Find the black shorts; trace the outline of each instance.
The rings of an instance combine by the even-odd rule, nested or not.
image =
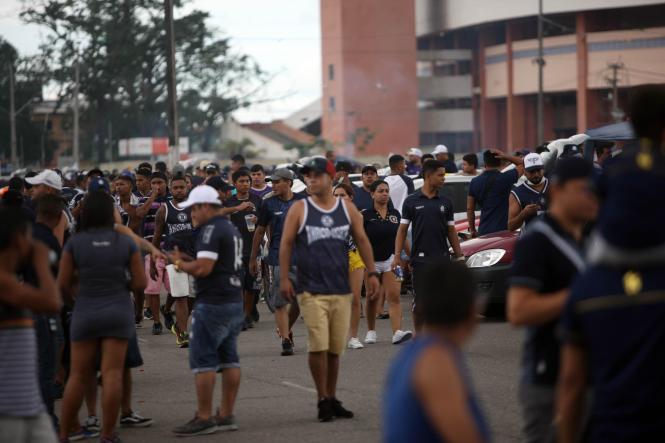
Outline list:
[[[427,265],[431,262],[415,261],[410,262],[411,268],[411,277],[414,297],[412,307],[412,312],[416,312],[417,306],[417,300],[418,294],[417,287],[419,278],[422,278],[422,273],[427,267]],[[450,259],[450,257],[440,257],[442,258],[439,260]],[[436,261],[432,262],[436,264]]]
[[[247,291],[254,291],[254,284],[256,279],[249,271],[249,257],[245,257],[247,258],[243,258],[242,275],[241,273],[242,283],[242,288]]]

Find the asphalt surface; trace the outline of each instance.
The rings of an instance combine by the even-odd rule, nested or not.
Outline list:
[[[261,319],[255,328],[241,334],[239,344],[242,369],[242,380],[235,413],[239,431],[183,439],[174,436],[170,430],[194,417],[196,406],[193,376],[188,368],[187,351],[176,346],[174,336],[169,333],[159,336],[151,335],[151,321],[143,320],[144,327],[138,330],[139,342],[145,365],[133,371],[134,387],[133,406],[136,411],[155,420],[153,427],[138,429],[118,429],[123,442],[180,442],[191,439],[197,442],[246,442],[250,441],[291,442],[375,442],[381,440],[381,404],[383,383],[390,361],[400,348],[390,343],[390,320],[377,320],[379,342],[359,350],[349,350],[343,355],[337,397],[357,415],[354,419],[320,424],[316,419],[316,397],[306,360],[306,331],[301,319],[294,328],[296,356],[280,357],[280,343],[276,336],[273,317],[262,304]],[[467,349],[467,357],[477,392],[490,422],[495,442],[519,442],[520,417],[516,399],[517,393],[519,350],[522,335],[502,320],[483,320]],[[215,409],[219,404],[221,385],[218,377],[215,393]],[[408,314],[409,298],[403,298],[403,306],[408,326],[411,320]],[[366,332],[365,319],[361,319],[361,340]]]

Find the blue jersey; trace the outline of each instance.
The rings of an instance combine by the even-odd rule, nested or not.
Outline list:
[[[182,209],[176,207],[172,201],[168,201],[165,205],[165,225],[166,229],[163,248],[168,251],[174,250],[176,246],[183,252],[193,257],[194,249],[194,236],[191,215],[191,207]]]
[[[539,191],[535,189],[526,182],[516,185],[512,188],[511,193],[515,198],[522,210],[527,206],[531,204],[537,204],[539,207],[537,214],[525,219],[521,227],[524,231],[525,227],[538,216],[542,215],[547,209],[547,196],[549,185],[547,178],[543,178],[544,184],[542,191]]]
[[[293,198],[289,200],[284,200],[277,196],[270,197],[264,200],[260,208],[257,225],[270,228],[270,240],[268,260],[268,264],[272,266],[279,266],[279,249],[284,223],[288,211],[295,201],[305,198],[297,194],[293,194]]]
[[[466,365],[460,351],[445,343],[431,336],[426,336],[418,340],[410,341],[393,361],[387,377],[386,388],[383,403],[383,420],[385,424],[383,441],[387,443],[408,441],[421,443],[438,442],[443,442],[430,418],[426,413],[413,387],[412,376],[414,367],[422,353],[430,347],[442,347],[452,355],[461,379],[466,396],[467,408],[480,435],[486,443],[490,441],[489,428],[473,389]]]
[[[196,245],[197,258],[211,259],[215,261],[212,271],[208,276],[195,278],[196,294],[196,302],[212,304],[237,303],[242,301],[240,273],[243,265],[242,256],[242,239],[236,227],[226,218],[222,216],[215,216],[199,229]]]
[[[512,169],[503,173],[497,170],[487,170],[480,175],[472,179],[469,186],[469,196],[473,197],[476,203],[481,206],[481,210],[480,223],[478,229],[479,235],[485,235],[500,231],[507,231],[509,197],[512,186],[518,181],[519,175],[516,169]]]
[[[314,294],[331,295],[335,294],[344,295],[351,293],[349,283],[349,259],[347,249],[347,243],[350,230],[350,219],[344,201],[338,198],[333,208],[329,210],[324,210],[318,207],[310,197],[304,201],[304,222],[299,228],[296,240],[297,265],[299,286],[305,291]]]

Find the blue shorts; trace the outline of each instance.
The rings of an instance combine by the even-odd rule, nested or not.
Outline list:
[[[206,304],[199,301],[193,309],[190,331],[189,352],[189,361],[191,370],[195,373],[209,372],[214,371],[220,372],[226,368],[240,368],[239,357],[237,351],[237,338],[244,322],[243,302],[238,303],[214,304]]]

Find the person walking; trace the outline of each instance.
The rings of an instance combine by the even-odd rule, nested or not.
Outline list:
[[[406,170],[407,174],[412,175],[418,175],[421,173],[422,163],[421,159],[423,155],[422,151],[418,148],[410,148],[407,152],[407,156],[408,160],[406,164]]]
[[[55,314],[60,310],[61,301],[49,262],[49,250],[45,245],[31,237],[30,219],[20,209],[2,207],[0,211],[0,302],[0,352],[2,356],[0,364],[0,442],[26,442],[55,443],[57,439],[53,425],[40,394],[37,342],[34,329],[33,312]],[[31,263],[35,273],[37,286],[19,281],[16,274],[25,261]]]
[[[79,287],[72,315],[70,334],[71,344],[71,368],[63,399],[60,435],[61,440],[67,440],[83,399],[86,388],[93,378],[98,352],[101,356],[101,369],[104,386],[102,400],[103,418],[102,423],[101,442],[120,441],[114,431],[118,418],[123,387],[122,380],[128,341],[135,335],[132,303],[129,291],[141,291],[146,284],[141,257],[135,242],[128,236],[117,233],[114,229],[114,202],[112,197],[103,191],[88,192],[81,206],[81,231],[68,241],[63,252],[58,279],[60,290],[69,298],[74,298],[74,273],[79,272]]]
[[[170,190],[173,198],[160,207],[156,215],[153,245],[165,251],[172,251],[177,247],[183,252],[191,256],[194,255],[194,234],[191,216],[191,208],[182,208],[178,206],[187,199],[187,185],[183,175],[177,175],[170,181]],[[151,275],[153,279],[168,282],[168,293],[165,305],[161,306],[160,310],[165,319],[165,325],[176,337],[176,344],[182,348],[188,347],[187,325],[190,311],[190,305],[194,295],[191,290],[183,292],[179,289],[175,293],[174,288],[190,288],[189,279],[186,274],[169,272],[165,261],[150,259]],[[175,306],[175,322],[173,321],[171,310]],[[177,281],[171,282],[172,278]]]
[[[132,229],[135,233],[140,234],[141,224],[142,220],[136,214],[136,210],[140,203],[139,197],[132,193],[132,188],[133,184],[131,175],[121,174],[116,179],[114,183],[115,199],[116,206],[120,213],[122,219],[122,223]]]
[[[315,157],[306,163],[302,171],[307,178],[309,198],[294,203],[287,215],[280,245],[280,269],[286,269],[290,266],[294,243],[296,247],[296,260],[299,290],[298,301],[308,332],[309,366],[316,386],[317,396],[318,419],[323,422],[330,421],[336,418],[351,418],[354,414],[343,407],[336,394],[340,355],[344,352],[349,326],[352,294],[349,282],[349,261],[346,246],[349,233],[351,233],[368,271],[367,296],[374,296],[378,289],[379,283],[369,242],[362,227],[362,217],[354,205],[332,196],[332,187],[335,168],[331,162],[322,157]],[[287,273],[282,272],[280,276],[280,288],[283,296],[289,301],[295,298],[295,289]]]
[[[351,235],[350,234],[347,243],[347,250],[349,257],[349,281],[353,297],[351,311],[351,323],[349,333],[350,337],[347,346],[350,349],[361,349],[364,347],[358,338],[358,334],[361,312],[361,295],[365,270],[365,265],[361,258]],[[354,198],[353,188],[349,185],[345,183],[341,183],[333,188],[333,196],[343,199],[350,204]]]
[[[250,193],[262,199],[268,194],[272,191],[272,187],[266,183],[266,176],[264,167],[260,164],[254,164],[250,169],[252,184],[250,189]]]
[[[232,174],[233,183],[238,193],[223,204],[226,211],[230,211],[230,217],[231,221],[236,227],[242,236],[243,242],[243,248],[242,252],[243,262],[243,294],[245,318],[245,322],[244,329],[253,328],[254,324],[252,317],[255,302],[254,291],[254,278],[249,271],[249,261],[259,212],[263,200],[250,192],[251,184],[251,177],[249,171],[243,168],[236,171]]]
[[[450,154],[448,148],[444,145],[437,145],[433,151],[432,154],[435,160],[443,162],[446,173],[457,173],[458,169],[453,159],[450,158]]]
[[[192,222],[199,229],[195,245],[196,257],[188,257],[177,249],[169,253],[169,258],[176,270],[195,277],[196,299],[192,315],[189,346],[189,365],[195,376],[197,407],[195,417],[186,423],[173,429],[173,433],[179,436],[190,436],[208,434],[221,430],[237,430],[233,411],[240,383],[241,370],[237,349],[237,339],[244,322],[241,275],[243,264],[242,256],[243,240],[235,226],[221,213],[222,203],[216,190],[206,185],[201,185],[191,191],[187,200],[180,204],[180,208],[191,208]],[[212,410],[213,395],[217,372],[222,372],[222,393],[221,407],[214,416]]]
[[[461,264],[445,260],[426,265],[415,283],[422,308],[423,332],[418,339],[411,342],[394,358],[388,373],[383,403],[383,441],[387,443],[417,442],[486,443],[491,440],[488,425],[473,387],[462,349],[474,332],[481,310],[477,299],[475,282],[468,268]]]
[[[410,225],[413,230],[410,263],[414,283],[418,281],[420,271],[425,264],[446,258],[450,258],[449,247],[452,248],[456,260],[464,260],[464,256],[461,250],[458,236],[454,224],[454,210],[452,201],[446,196],[440,195],[439,191],[444,184],[446,172],[443,162],[436,160],[431,160],[424,163],[422,172],[424,179],[423,187],[405,200],[399,227],[394,245],[394,257],[392,261],[391,269],[395,270],[399,265],[403,270],[406,265],[402,262],[401,254],[404,249],[408,230]],[[420,331],[422,325],[420,311],[417,301],[419,294],[415,290],[413,306],[413,317],[416,334]]]
[[[557,325],[574,278],[586,268],[582,252],[583,230],[586,224],[595,218],[599,206],[590,185],[593,166],[582,158],[572,157],[558,161],[550,180],[550,201],[549,212],[540,219],[530,224],[526,235],[520,237],[515,249],[507,297],[507,319],[512,325],[527,327],[527,332],[523,347],[519,393],[519,399],[522,410],[524,440],[528,443],[542,443],[553,442],[555,438],[554,417],[555,387],[559,371],[560,344],[556,333]]]
[[[398,274],[404,270],[397,271],[392,269],[394,258],[395,239],[399,230],[401,215],[397,210],[388,206],[390,198],[390,189],[388,183],[379,179],[370,186],[373,203],[372,209],[362,211],[365,231],[370,241],[377,271],[380,275],[381,283],[381,291],[388,302],[391,325],[393,334],[392,339],[392,344],[400,344],[410,339],[413,335],[412,331],[402,329],[402,309],[400,299],[402,277]],[[373,299],[368,297],[366,310],[367,314],[368,331],[364,343],[376,343],[377,339],[376,328],[375,329],[378,297]],[[410,256],[410,248],[407,240],[404,245],[404,251]]]
[[[289,356],[294,354],[294,346],[292,328],[301,313],[296,300],[287,300],[280,294],[280,275],[285,271],[297,288],[296,277],[295,257],[294,256],[288,269],[281,269],[279,263],[279,255],[281,238],[286,216],[292,205],[303,197],[293,193],[291,189],[295,177],[291,169],[281,168],[274,171],[270,178],[273,186],[273,195],[263,201],[258,219],[249,262],[252,275],[258,275],[258,265],[257,260],[263,235],[268,235],[268,253],[267,262],[270,269],[269,273],[272,277],[267,301],[274,310],[276,324],[282,347],[281,356]]]
[[[370,192],[370,187],[378,178],[378,172],[376,167],[372,165],[365,165],[361,171],[362,186],[354,189],[354,197],[353,202],[359,210],[370,209],[373,204]]]
[[[406,169],[406,165],[404,157],[396,154],[389,157],[390,174],[383,179],[389,184],[391,191],[391,195],[390,195],[393,207],[401,213],[403,203],[408,196],[414,193],[415,190],[413,181],[409,176],[405,175]]]

